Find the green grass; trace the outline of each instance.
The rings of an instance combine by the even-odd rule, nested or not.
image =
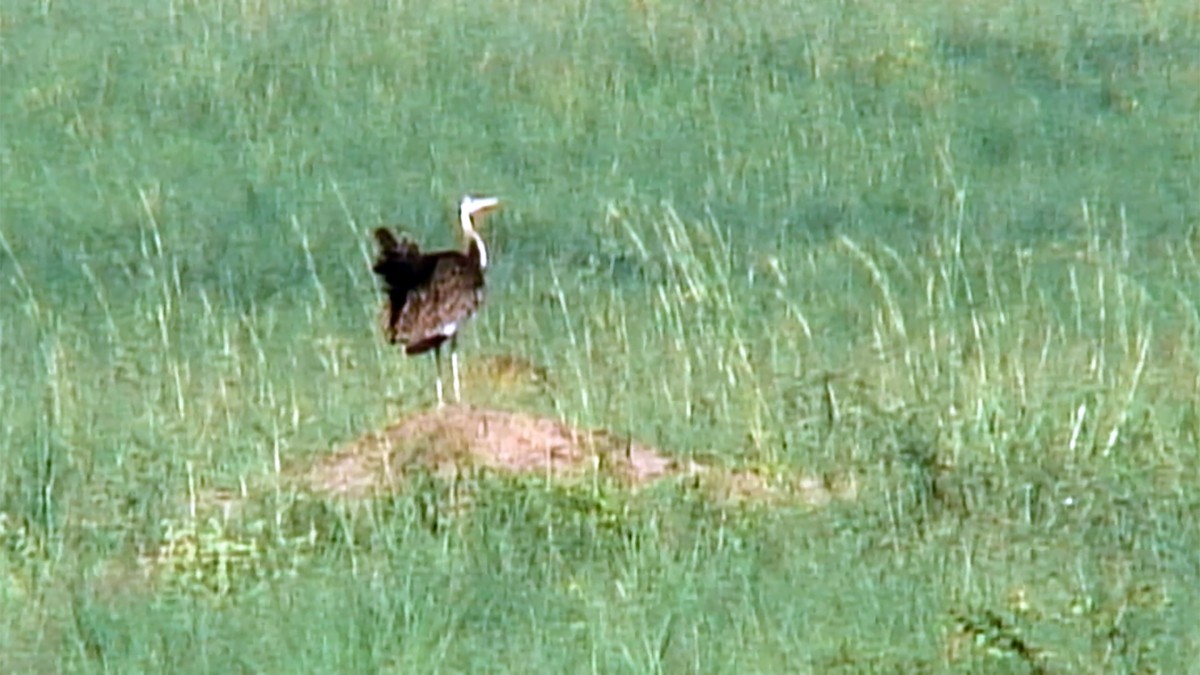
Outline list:
[[[0,671],[480,672],[1189,671],[1200,656],[1197,506],[1200,369],[1200,12],[1187,0],[1153,2],[689,3],[670,1],[493,2],[16,2],[0,2],[0,510]],[[853,472],[859,499],[823,508],[712,505],[684,481],[639,492],[479,477],[471,512],[449,516],[445,486],[432,479],[395,498],[347,509],[280,492],[226,524],[187,516],[196,491],[255,483],[431,402],[432,364],[400,358],[377,338],[369,230],[396,223],[429,243],[450,241],[451,206],[466,190],[501,195],[508,208],[488,223],[494,254],[489,304],[463,339],[464,359],[513,353],[548,369],[549,390],[515,400],[475,387],[470,397],[632,435],[676,455],[766,471]],[[163,580],[142,579],[136,560],[157,550],[173,563]]]

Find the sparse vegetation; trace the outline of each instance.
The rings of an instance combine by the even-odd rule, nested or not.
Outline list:
[[[1200,12],[1190,0],[1152,2],[690,3],[674,1],[448,2],[0,2],[0,610],[0,671],[547,672],[1187,672],[1198,659],[1200,360]],[[651,482],[629,481],[619,447],[570,476],[461,461],[471,444],[439,430],[388,447],[401,471],[362,464],[389,487],[334,497],[301,480],[389,425],[426,419],[432,363],[402,359],[378,339],[369,231],[382,223],[448,241],[452,206],[466,190],[502,195],[508,208],[489,222],[491,300],[462,342],[467,402],[574,440],[583,428],[688,468]]]

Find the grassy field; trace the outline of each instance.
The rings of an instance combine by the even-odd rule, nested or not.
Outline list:
[[[667,0],[235,1],[0,0],[0,672],[1191,672],[1200,660],[1200,13],[1192,0],[1049,4],[1034,0],[696,3]],[[465,191],[501,195],[507,208],[487,223],[493,250],[489,303],[461,340],[465,364],[506,357],[546,374],[537,387],[479,374],[467,379],[467,400],[628,435],[672,454],[779,479],[793,474],[854,477],[854,498],[823,504],[713,501],[682,479],[631,492],[616,485],[472,475],[470,513],[444,508],[453,488],[431,476],[390,497],[343,505],[300,495],[280,477],[351,439],[433,404],[431,360],[405,360],[378,337],[370,230],[391,223],[434,245],[452,242],[453,205]],[[204,490],[244,495],[250,506],[227,520],[191,514]]]

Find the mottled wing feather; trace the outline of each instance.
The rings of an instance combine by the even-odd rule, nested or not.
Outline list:
[[[389,229],[381,228],[374,232],[380,250],[372,270],[382,278],[386,298],[380,317],[381,328],[388,342],[405,344],[407,354],[417,354],[435,348],[455,334],[463,322],[476,312],[483,298],[484,279],[477,257],[452,251],[422,255],[416,243],[406,238],[397,238]]]
[[[483,299],[484,279],[481,271],[464,256],[456,252],[436,256],[428,282],[412,289],[407,302],[400,312],[396,324],[398,339],[408,347],[407,353],[415,354],[432,349],[454,335],[464,322],[476,312]]]

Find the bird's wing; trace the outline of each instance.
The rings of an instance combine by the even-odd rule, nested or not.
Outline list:
[[[375,230],[375,237],[379,245],[381,258],[394,255],[404,258],[419,256],[420,252],[418,245],[411,239],[407,237],[398,238],[389,228],[382,227]]]
[[[417,281],[414,277],[427,275],[419,247],[413,240],[407,237],[397,238],[388,228],[379,228],[374,233],[380,249],[372,269],[378,275],[391,287],[410,286]]]
[[[419,340],[437,336],[452,337],[462,324],[476,312],[483,297],[483,276],[478,268],[470,264],[462,254],[453,252],[433,257],[435,265],[427,283],[413,289],[410,300],[413,304],[412,312],[408,316],[407,328],[410,335]]]
[[[436,258],[421,254],[418,244],[406,237],[397,238],[388,228],[379,228],[374,233],[380,249],[372,271],[381,278],[385,299],[383,310],[380,318],[385,335],[389,342],[407,341],[407,332],[401,317],[414,292],[428,282],[436,266]]]

